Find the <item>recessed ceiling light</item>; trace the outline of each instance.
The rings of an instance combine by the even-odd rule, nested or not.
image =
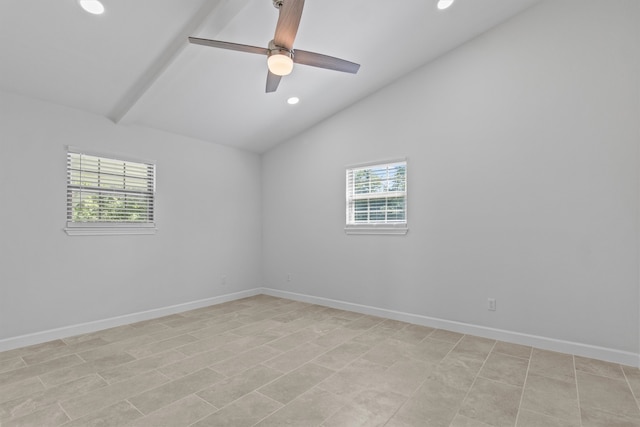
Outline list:
[[[82,8],[89,13],[98,15],[104,13],[105,9],[102,3],[98,0],[79,0],[79,3]]]
[[[299,98],[297,97],[290,97],[287,101],[288,104],[293,105],[297,104],[299,102]]]
[[[453,4],[454,0],[439,0],[437,5],[438,9],[443,10],[448,8],[449,7]]]

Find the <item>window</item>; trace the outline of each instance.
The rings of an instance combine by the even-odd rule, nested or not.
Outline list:
[[[137,161],[92,153],[82,152],[72,147],[68,147],[67,156],[67,226],[65,231],[71,235],[122,234],[151,234],[155,232],[154,213],[155,189],[155,166],[154,162]]]
[[[407,234],[407,211],[406,207],[407,191],[407,164],[405,160],[378,164],[369,164],[346,168],[346,233],[351,234]]]

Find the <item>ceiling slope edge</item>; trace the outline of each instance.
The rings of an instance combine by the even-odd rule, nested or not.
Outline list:
[[[114,123],[125,123],[127,115],[171,64],[175,61],[188,44],[188,36],[197,33],[207,22],[217,35],[251,0],[219,0],[217,1],[206,1],[193,17],[180,31],[159,57],[153,62],[132,87],[128,89],[116,106],[112,109],[108,116]]]

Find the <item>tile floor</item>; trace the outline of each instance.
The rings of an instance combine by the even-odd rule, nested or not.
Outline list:
[[[24,426],[325,426],[389,426],[472,426],[640,426],[640,369],[394,321],[262,295],[250,298],[93,333],[0,353],[0,426]]]

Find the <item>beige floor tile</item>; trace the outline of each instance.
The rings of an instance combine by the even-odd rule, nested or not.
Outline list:
[[[29,365],[40,364],[50,360],[59,358],[63,356],[81,352],[89,349],[93,349],[101,347],[110,343],[100,338],[94,339],[64,346],[57,347],[30,355],[23,356],[22,359]]]
[[[361,384],[350,381],[342,376],[334,375],[316,386],[317,389],[329,392],[340,399],[345,405],[350,405],[351,403],[358,395],[367,390],[379,390],[376,388],[371,388]]]
[[[121,326],[115,327],[86,334],[73,337],[65,338],[64,341],[68,344],[73,344],[95,339],[101,339],[111,343],[118,341],[129,339],[149,333],[146,329],[134,328],[130,325],[123,325]]]
[[[38,427],[51,426],[58,426],[70,420],[70,419],[64,412],[58,404],[53,404],[42,409],[25,416],[1,423],[3,427],[28,427],[26,426],[33,427],[40,426]]]
[[[218,410],[195,395],[190,395],[182,399],[160,409],[144,417],[137,419],[128,425],[133,427],[188,426],[206,417]]]
[[[327,348],[311,343],[307,343],[303,345],[288,351],[267,361],[263,362],[263,365],[276,369],[282,372],[289,372],[299,367],[328,351]]]
[[[326,334],[319,337],[311,342],[315,344],[329,349],[341,344],[354,338],[362,333],[361,331],[350,329],[346,329],[345,327],[341,327],[333,330]]]
[[[188,334],[182,335],[165,340],[146,344],[129,348],[127,352],[136,358],[140,359],[172,349],[197,341],[198,339]]]
[[[64,427],[76,427],[99,426],[122,426],[142,417],[142,414],[128,402],[122,401],[93,413],[65,424]]]
[[[14,370],[5,372],[0,374],[0,386],[5,386],[9,384],[22,381],[26,379],[71,366],[78,365],[85,362],[81,358],[74,354],[70,354],[38,364],[32,365]]]
[[[572,422],[579,421],[580,417],[579,409],[577,388],[575,383],[563,381],[534,374],[530,374],[527,379],[522,400],[521,408]]]
[[[378,421],[376,416],[351,404],[346,404],[322,423],[320,427],[352,427],[373,426],[377,425],[382,426],[386,420],[384,422]]]
[[[640,411],[636,401],[627,382],[585,373],[577,371],[577,380],[580,405],[582,410],[593,409],[619,415],[626,417],[640,420]]]
[[[622,368],[625,376],[633,392],[636,399],[640,400],[640,369],[633,367],[623,366]]]
[[[575,369],[579,371],[620,380],[624,380],[625,379],[622,367],[618,364],[577,356],[574,356],[575,364]]]
[[[116,367],[136,359],[126,353],[117,353],[97,360],[76,365],[60,369],[41,375],[40,378],[47,387],[58,385],[93,374],[97,373],[102,370],[112,367]]]
[[[380,323],[373,328],[374,330],[383,329],[395,332],[394,333],[403,329],[408,325],[413,325],[403,321],[392,319],[385,319]],[[419,325],[414,325],[417,326]]]
[[[558,379],[569,382],[575,382],[575,374],[573,356],[565,354],[538,349],[534,348],[532,352],[529,368],[529,373],[539,374],[544,376]]]
[[[517,427],[598,426],[640,426],[640,412],[635,397],[640,397],[640,369],[447,331],[264,295],[260,295],[200,309],[0,353],[0,424],[5,425],[95,425],[137,426],[228,425],[367,426],[405,427],[410,426],[477,427],[514,425],[517,408]]]
[[[480,421],[469,418],[459,414],[457,414],[451,423],[449,427],[494,427],[487,424]]]
[[[447,357],[434,366],[432,370],[428,375],[428,379],[462,391],[466,393],[468,391],[481,368],[483,364],[481,361],[473,360],[461,360],[454,357]]]
[[[428,337],[434,340],[443,341],[451,343],[456,344],[463,338],[464,334],[459,333],[451,331],[440,329],[435,329]]]
[[[182,359],[164,366],[158,369],[162,373],[172,380],[178,379],[215,364],[233,357],[236,353],[230,350],[224,348],[220,348],[206,352],[197,354],[193,356]]]
[[[228,322],[215,323],[199,329],[188,332],[191,335],[199,339],[204,339],[216,336],[226,332],[229,332],[240,327],[244,326],[244,324],[237,321],[233,320]]]
[[[234,376],[265,361],[269,360],[281,354],[281,352],[268,346],[260,346],[262,347],[257,347],[243,353],[238,354],[234,357],[225,361],[211,365],[212,369],[227,376]]]
[[[456,414],[465,397],[465,392],[433,381],[427,380],[420,388],[400,409],[397,413],[398,419],[394,424],[401,425],[445,426],[449,426]],[[416,420],[423,424],[413,424]]]
[[[428,362],[424,362],[410,359],[400,359],[390,367],[383,373],[371,378],[376,381],[378,386],[381,390],[390,391],[406,396],[412,395],[428,377],[434,369],[434,365]],[[376,383],[373,382],[369,385],[375,387]]]
[[[264,333],[268,330],[273,328],[277,328],[281,323],[271,319],[267,320],[259,321],[255,321],[238,328],[233,329],[233,333],[237,335],[244,336],[253,336],[260,335]]]
[[[183,359],[187,356],[174,350],[170,350],[145,358],[131,361],[108,369],[100,370],[99,375],[111,384],[129,379],[150,371]]]
[[[408,356],[421,360],[431,362],[440,362],[452,351],[456,344],[451,342],[435,340],[428,337],[419,343],[413,346],[408,348]]]
[[[446,421],[433,422],[430,424],[425,424],[425,420],[419,419],[411,418],[405,415],[395,414],[385,425],[385,427],[426,427],[424,426],[433,427],[447,427],[451,424]]]
[[[377,327],[371,329],[356,335],[348,341],[367,345],[374,346],[379,344],[384,341],[388,338],[392,337],[397,331],[393,329],[389,329]]]
[[[332,393],[344,401],[348,403],[365,390],[374,390],[378,389],[376,381],[376,377],[383,375],[388,368],[360,359],[323,381],[317,386]]]
[[[86,361],[92,361],[105,358],[106,357],[124,352],[132,348],[157,341],[152,335],[142,335],[114,342],[78,353],[79,356]]]
[[[331,350],[330,350],[314,359],[314,363],[315,363],[333,370],[339,370],[359,357],[370,349],[371,347],[363,344],[348,342],[338,346]]]
[[[277,411],[257,424],[256,427],[306,426],[307,427],[319,426],[324,421],[340,409],[344,404],[337,397],[326,391],[316,388],[302,395]]]
[[[333,330],[343,326],[349,323],[351,321],[345,319],[333,317],[329,317],[329,318],[311,323],[306,328],[316,333],[321,336]]]
[[[314,325],[318,321],[308,317],[303,317],[284,323],[280,323],[280,325],[270,329],[271,331],[276,330],[282,333],[282,337],[299,331]]]
[[[367,413],[366,425],[377,425],[385,422],[408,400],[405,396],[389,391],[385,391],[370,389],[361,392],[352,399],[350,406],[356,408],[362,413]]]
[[[258,365],[236,376],[224,379],[220,381],[212,386],[197,393],[198,396],[218,408],[222,408],[233,401],[273,381],[282,375],[279,371],[262,365]]]
[[[189,325],[200,322],[200,319],[192,317],[181,315],[183,314],[173,314],[175,315],[168,316],[164,319],[163,319],[162,323],[167,326],[173,328],[182,328]]]
[[[591,408],[586,407],[581,409],[582,415],[582,427],[640,427],[640,420],[637,419],[624,417],[619,414],[613,414]]]
[[[147,390],[128,399],[139,411],[146,415],[163,407],[190,395],[209,387],[223,379],[223,376],[209,369],[203,369],[187,376],[181,378]]]
[[[35,354],[44,351],[59,347],[63,347],[67,345],[63,340],[54,340],[48,342],[42,343],[20,348],[10,350],[2,352],[0,352],[0,361],[4,361],[10,359]]]
[[[304,318],[304,312],[301,310],[293,310],[276,316],[272,318],[272,320],[283,323],[289,323],[295,320],[299,319]]]
[[[313,363],[309,363],[285,375],[265,386],[259,389],[260,392],[276,401],[286,404],[332,375],[334,371]]]
[[[272,342],[282,337],[286,334],[281,331],[271,329],[258,334],[245,336],[222,346],[222,348],[229,349],[237,353],[241,353],[250,349],[270,344]]]
[[[19,357],[17,357],[12,359],[0,360],[0,373],[17,369],[22,368],[27,366],[25,362]]]
[[[400,341],[406,342],[412,344],[416,344],[420,342],[430,334],[436,330],[433,328],[417,325],[407,324],[404,328],[399,330],[392,335],[393,339]]]
[[[372,316],[364,315],[360,317],[345,325],[344,328],[352,330],[356,330],[363,331],[367,330],[377,325],[386,319]]]
[[[572,421],[560,419],[552,417],[532,411],[521,409],[519,412],[516,427],[581,427],[580,420]]]
[[[522,388],[487,380],[483,378],[478,378],[470,390],[459,412],[463,416],[489,424],[498,427],[515,425],[519,405],[522,392]]]
[[[398,341],[391,339],[385,339],[385,340],[369,350],[361,357],[364,359],[381,365],[390,366],[398,360],[406,355],[410,354],[410,350],[413,346],[404,342]]]
[[[484,338],[465,335],[448,355],[449,357],[467,361],[485,361],[495,344],[496,341]]]
[[[273,413],[283,406],[283,405],[257,392],[252,392],[237,400],[220,410],[205,418],[199,422],[195,423],[193,427],[207,427],[211,426],[222,427],[251,427],[261,420]]]
[[[523,386],[526,378],[529,363],[528,360],[494,352],[489,355],[479,374],[481,377],[511,385],[519,386]]]
[[[332,308],[325,308],[324,313],[333,317],[340,318],[346,320],[352,321],[364,316],[364,314],[355,312],[338,309]]]
[[[303,329],[275,340],[269,343],[268,346],[281,352],[288,351],[299,346],[315,339],[321,336],[321,334],[308,328]]]
[[[533,347],[516,344],[498,341],[495,346],[493,350],[495,352],[521,358],[530,359],[532,350]]]
[[[195,342],[194,342],[174,348],[174,349],[187,356],[191,356],[218,348],[222,346],[241,339],[241,336],[228,332],[226,332],[203,339],[199,339]]]
[[[0,403],[2,403],[24,396],[36,393],[46,389],[38,377],[32,377],[21,381],[7,384],[0,383]]]
[[[149,338],[136,344],[142,344],[156,342],[165,340],[188,334],[199,339],[201,338],[195,335],[202,330],[210,326],[210,320],[201,319],[199,322],[190,324],[180,328],[174,328],[166,327],[166,329],[161,330],[142,336],[143,337]]]
[[[96,375],[92,375],[29,395],[20,397],[0,404],[0,422],[8,420],[10,418],[16,418],[25,416],[49,406],[57,403],[62,400],[85,395],[106,386],[106,383]]]
[[[152,371],[127,380],[106,386],[70,399],[66,399],[60,403],[63,408],[72,419],[76,419],[92,412],[126,399],[147,390],[168,382],[167,378],[158,372]]]

